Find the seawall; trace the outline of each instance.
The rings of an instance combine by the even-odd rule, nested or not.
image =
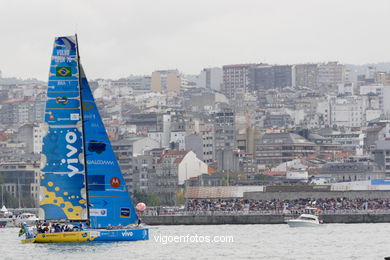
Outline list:
[[[207,216],[197,215],[195,216],[143,216],[143,222],[149,225],[213,225],[236,224],[281,224],[285,223],[285,218],[287,217],[291,218],[293,216],[271,215],[219,215]],[[390,214],[338,214],[332,215],[328,214],[320,215],[320,218],[326,223],[390,223]]]
[[[386,199],[390,198],[390,191],[383,191],[374,190],[370,191],[315,191],[307,192],[309,191],[293,192],[288,192],[284,191],[278,192],[272,191],[274,192],[244,192],[244,199],[263,200],[271,200],[275,199],[282,200],[291,200],[305,198],[317,199],[322,198],[330,198],[345,197],[349,199],[363,198],[368,199]]]

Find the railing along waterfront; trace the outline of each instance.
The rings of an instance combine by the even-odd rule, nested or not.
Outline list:
[[[310,213],[310,211],[302,209],[303,210],[285,211],[276,210],[256,211],[252,210],[252,211],[195,211],[186,211],[166,212],[148,211],[141,214],[144,216],[213,216],[236,215],[272,215],[293,216],[302,214],[306,213]],[[323,210],[316,212],[316,214],[323,215],[332,215],[365,214],[379,215],[384,214],[390,214],[390,209],[361,210],[347,209],[338,209],[336,210]]]

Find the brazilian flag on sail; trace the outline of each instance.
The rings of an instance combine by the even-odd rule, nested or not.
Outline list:
[[[72,75],[71,71],[71,67],[62,67],[58,66],[56,69],[56,76],[59,77],[70,77]]]

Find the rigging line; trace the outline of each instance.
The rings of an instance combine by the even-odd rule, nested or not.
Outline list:
[[[82,88],[81,72],[80,59],[79,50],[77,34],[76,32],[75,36],[77,51],[77,58],[78,74],[80,103],[81,120],[82,126],[82,133],[83,137],[85,136],[84,121],[84,112],[83,107]],[[85,182],[86,192],[87,210],[87,214],[88,222],[90,225],[90,212],[88,204],[89,205],[90,205],[88,189],[88,178],[87,165],[85,168]],[[83,151],[86,151],[86,147],[85,138],[82,138]],[[85,166],[87,162],[87,161],[85,152],[83,152],[84,162]]]

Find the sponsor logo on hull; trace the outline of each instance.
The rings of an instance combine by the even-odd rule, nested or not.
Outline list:
[[[124,231],[123,233],[122,231],[122,236],[125,237],[132,237],[133,236],[133,232]]]
[[[95,217],[102,216],[107,216],[107,209],[98,209],[94,208],[96,209],[90,209],[90,216],[97,216]]]

